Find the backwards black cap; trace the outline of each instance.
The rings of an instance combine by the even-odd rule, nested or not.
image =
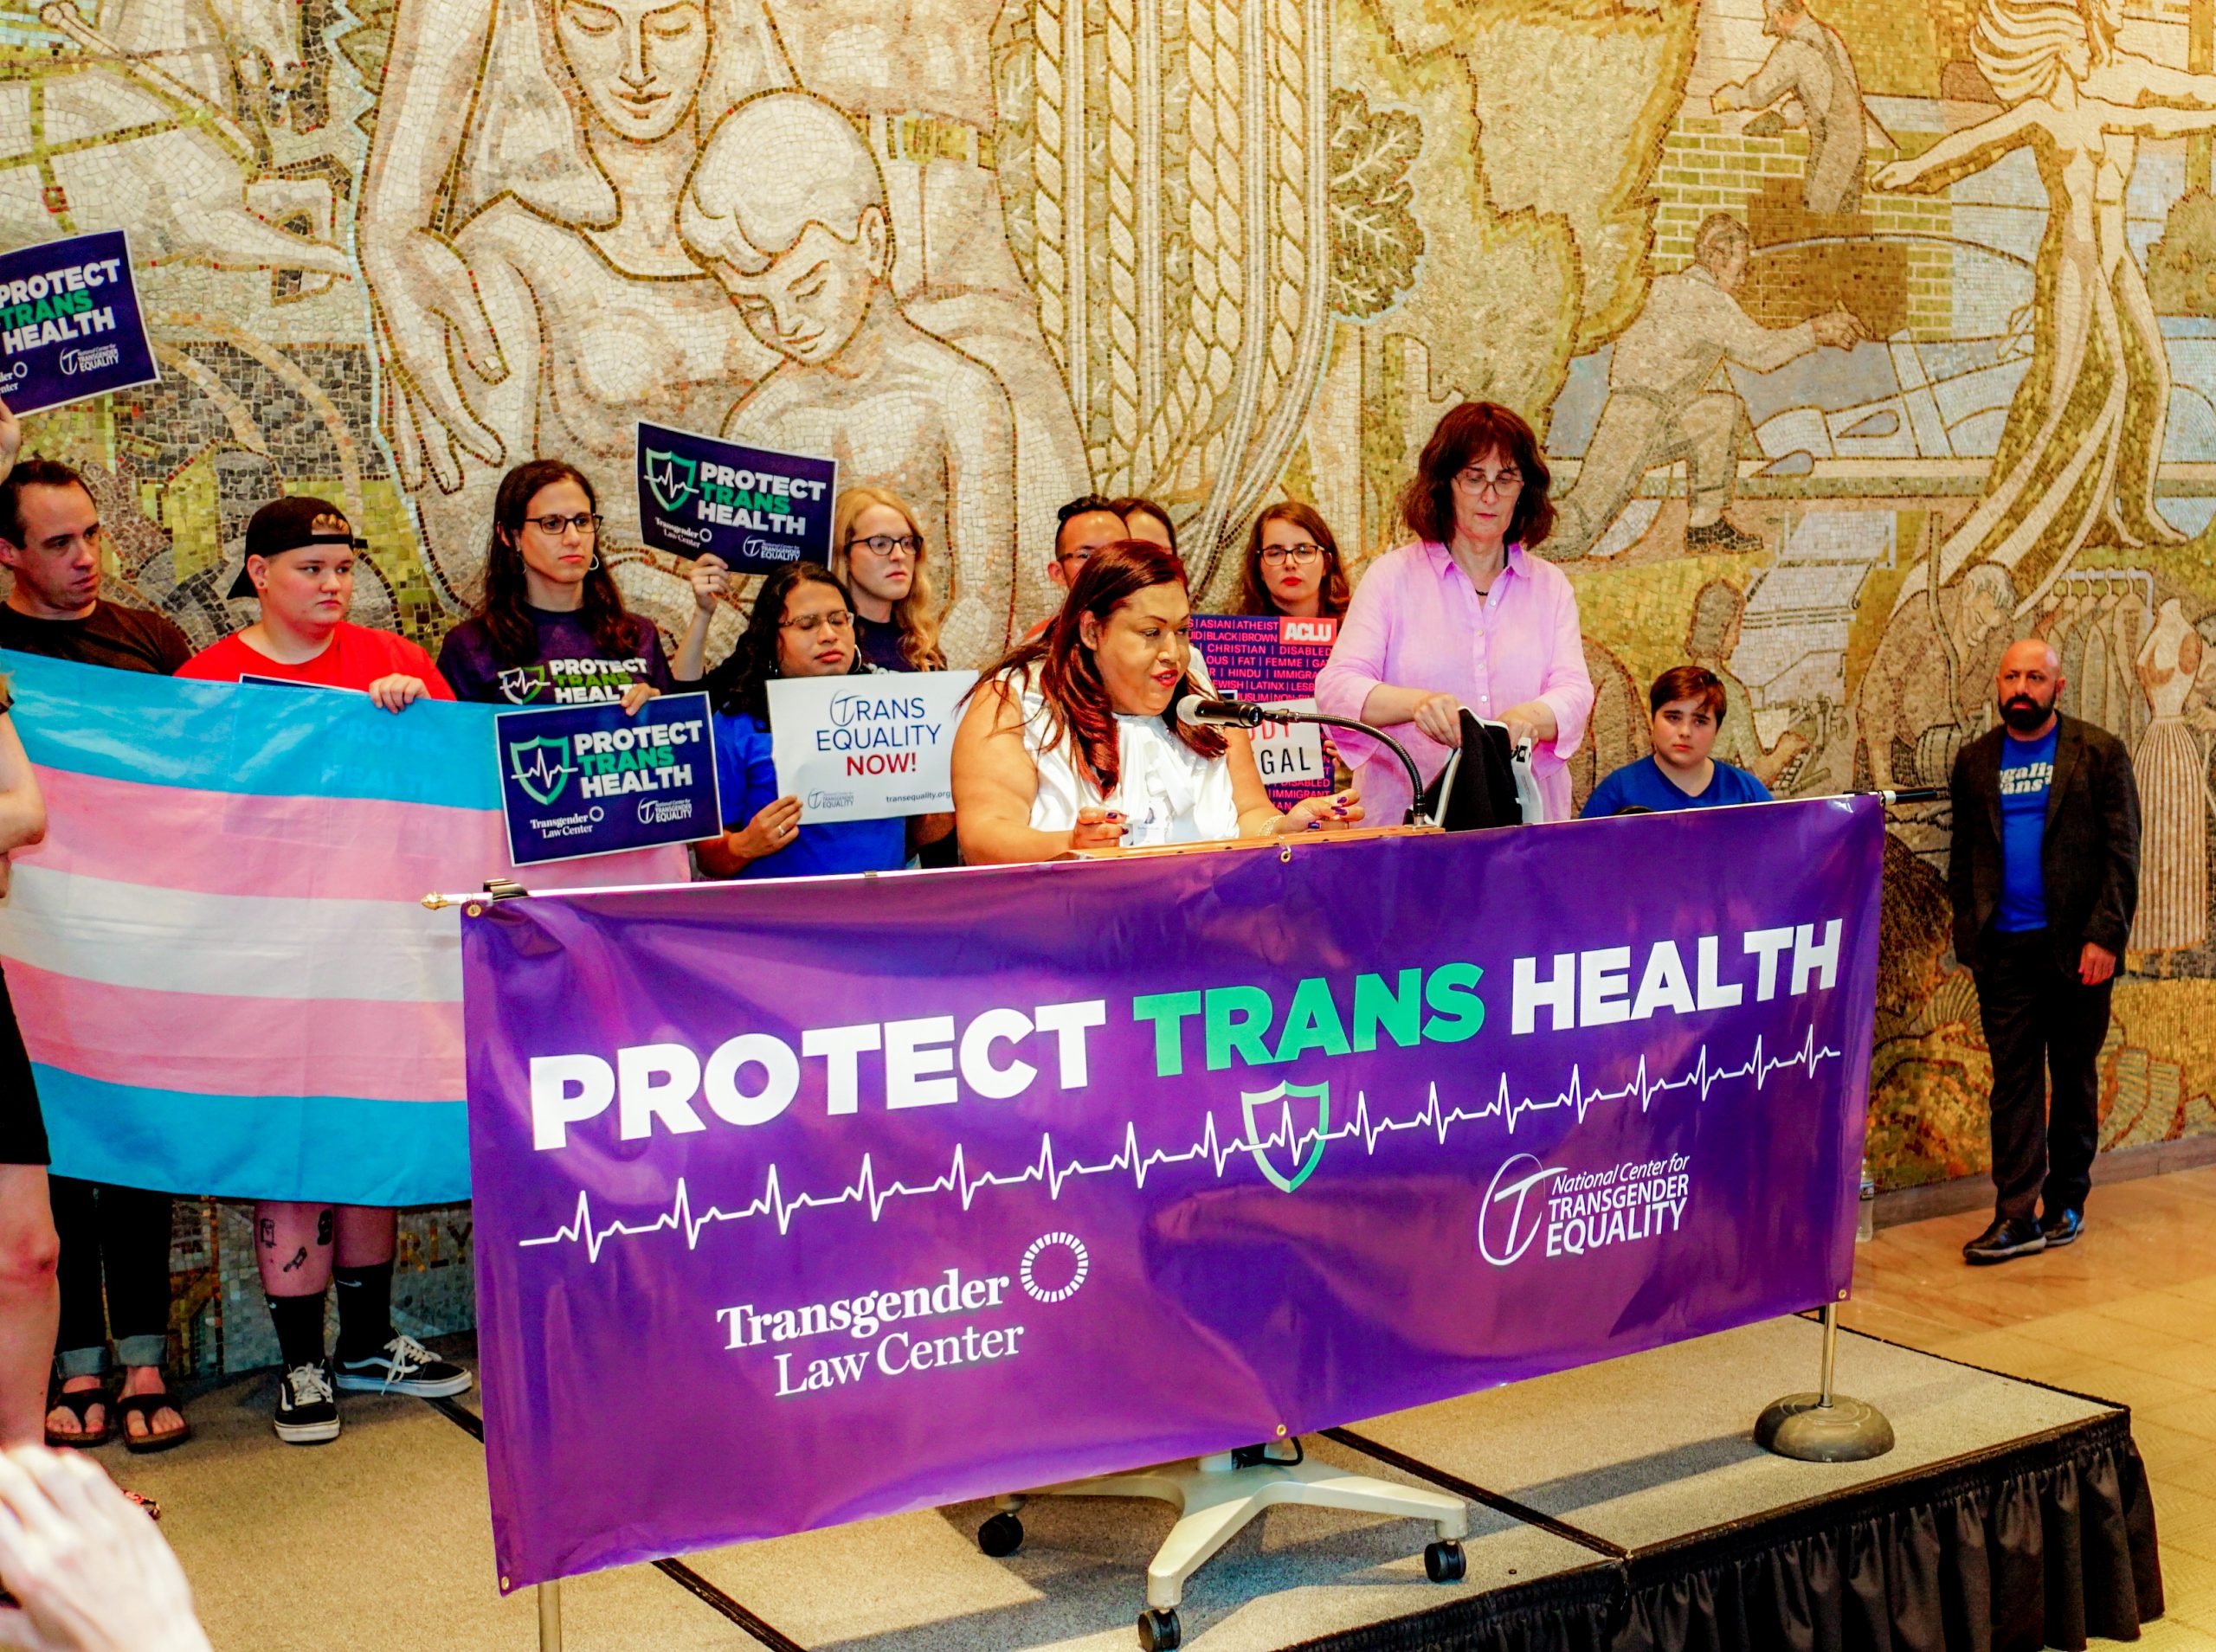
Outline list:
[[[344,513],[330,502],[306,495],[276,499],[259,508],[248,523],[245,538],[245,556],[271,557],[291,550],[325,545],[361,548]],[[243,560],[241,569],[228,595],[232,599],[253,597],[257,595]]]

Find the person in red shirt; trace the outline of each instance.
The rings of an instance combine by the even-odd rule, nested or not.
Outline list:
[[[325,500],[298,495],[274,501],[259,510],[248,525],[244,568],[230,595],[259,596],[262,616],[256,623],[197,653],[175,673],[178,678],[234,682],[258,678],[366,691],[379,707],[396,713],[419,697],[454,700],[454,694],[422,646],[394,633],[355,625],[345,619],[351,602],[356,539],[344,514]]]
[[[339,1431],[336,1391],[351,1388],[435,1398],[460,1393],[473,1383],[468,1371],[441,1360],[390,1324],[390,1308],[397,1218],[390,1209],[266,1199],[255,1206],[256,1256],[285,1369],[273,1423],[287,1443],[307,1444],[335,1438]],[[421,698],[455,699],[424,649],[395,634],[349,623],[356,542],[345,514],[324,500],[296,496],[263,505],[248,525],[244,577],[262,602],[261,620],[196,655],[176,673],[181,678],[235,682],[259,678],[366,691],[378,706],[396,713]],[[335,1367],[324,1346],[325,1299],[333,1280],[338,1287],[339,1330]]]

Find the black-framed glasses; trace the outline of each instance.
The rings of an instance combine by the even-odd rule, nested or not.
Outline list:
[[[582,537],[596,537],[602,518],[596,513],[582,512],[572,515],[553,514],[526,518],[527,522],[549,537],[558,537],[565,528],[574,528]]]
[[[810,633],[827,627],[836,633],[852,630],[854,617],[850,612],[841,610],[820,614],[779,620],[779,628],[802,633]]]
[[[863,546],[879,556],[888,557],[898,552],[905,552],[912,556],[918,556],[922,549],[922,542],[919,537],[911,534],[899,535],[874,535],[847,541],[847,550]]]
[[[1322,547],[1311,543],[1298,543],[1294,544],[1266,547],[1259,552],[1259,559],[1264,564],[1276,565],[1289,562],[1297,566],[1308,566],[1324,554]]]
[[[1505,469],[1496,475],[1489,475],[1474,466],[1456,472],[1455,482],[1464,490],[1479,497],[1491,493],[1497,498],[1507,496],[1519,491],[1524,480],[1520,472]]]

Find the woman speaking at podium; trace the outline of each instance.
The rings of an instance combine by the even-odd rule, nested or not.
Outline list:
[[[1183,696],[1213,692],[1191,657],[1190,604],[1183,564],[1172,551],[1150,543],[1129,539],[1103,547],[1083,562],[1062,608],[1041,636],[1018,646],[983,674],[970,697],[951,755],[957,827],[965,863],[975,865],[1045,861],[1065,852],[1275,835],[1354,825],[1363,814],[1353,792],[1306,799],[1283,813],[1271,804],[1243,730],[1180,723],[1176,710]]]
[[[1401,499],[1402,517],[1417,540],[1378,559],[1357,587],[1316,690],[1320,710],[1387,729],[1407,746],[1427,781],[1435,777],[1460,739],[1460,710],[1505,724],[1514,744],[1531,743],[1530,768],[1550,821],[1571,817],[1571,783],[1565,765],[1582,738],[1594,696],[1583,658],[1576,598],[1564,574],[1533,553],[1552,528],[1549,472],[1532,428],[1509,408],[1464,402],[1440,421]],[[1408,776],[1396,757],[1365,736],[1339,732],[1337,744],[1378,818],[1398,821],[1410,803]]]

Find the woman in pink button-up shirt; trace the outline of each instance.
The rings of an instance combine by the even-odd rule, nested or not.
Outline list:
[[[1374,562],[1357,586],[1316,689],[1321,710],[1385,728],[1406,746],[1428,783],[1459,742],[1460,709],[1507,725],[1513,741],[1532,742],[1531,768],[1550,821],[1571,818],[1571,787],[1565,763],[1582,739],[1594,696],[1583,657],[1575,595],[1564,574],[1531,552],[1551,529],[1550,476],[1531,427],[1514,411],[1493,403],[1464,403],[1442,418],[1401,499],[1403,518],[1418,539]],[[1339,732],[1338,749],[1354,768],[1368,815],[1379,823],[1400,822],[1411,801],[1406,772],[1390,751],[1360,734]]]

